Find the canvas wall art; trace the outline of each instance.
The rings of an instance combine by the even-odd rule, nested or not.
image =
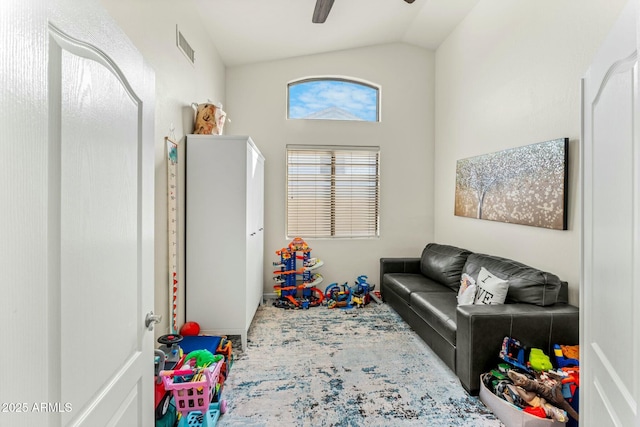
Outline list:
[[[563,230],[567,228],[568,137],[464,159],[456,161],[455,215],[474,218]]]

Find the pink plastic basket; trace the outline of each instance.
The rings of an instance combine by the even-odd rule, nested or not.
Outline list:
[[[219,361],[213,367],[213,369],[206,368],[202,370],[202,378],[198,381],[192,381],[192,377],[199,372],[187,369],[174,371],[161,371],[160,374],[166,390],[171,390],[174,398],[176,409],[185,416],[190,412],[194,411],[198,411],[204,414],[208,411],[221,369],[223,361]]]

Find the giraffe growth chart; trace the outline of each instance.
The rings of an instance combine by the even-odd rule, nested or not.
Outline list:
[[[169,312],[171,316],[170,332],[174,334],[177,333],[177,306],[178,284],[178,211],[177,188],[178,162],[178,144],[166,136],[167,150],[167,173],[168,229],[168,256],[169,278]]]

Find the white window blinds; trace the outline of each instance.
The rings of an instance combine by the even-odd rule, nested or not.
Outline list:
[[[378,237],[379,230],[379,147],[287,146],[287,237],[315,238],[328,237],[340,238],[357,237]]]

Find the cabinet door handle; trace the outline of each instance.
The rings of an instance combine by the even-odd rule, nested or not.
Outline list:
[[[265,229],[263,228],[259,228],[259,231],[263,231]]]
[[[257,233],[255,232],[254,232],[249,235],[252,236],[253,236]]]

